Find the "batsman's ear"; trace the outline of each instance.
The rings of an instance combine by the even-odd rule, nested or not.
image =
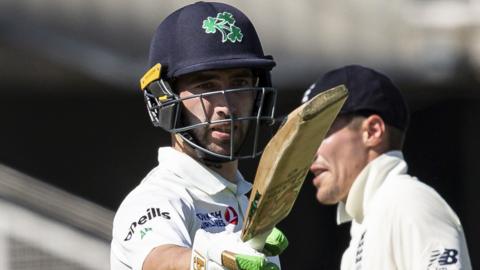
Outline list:
[[[362,127],[362,138],[366,146],[373,147],[377,147],[385,144],[387,139],[386,136],[386,126],[384,120],[380,116],[376,114],[372,114],[363,120]]]

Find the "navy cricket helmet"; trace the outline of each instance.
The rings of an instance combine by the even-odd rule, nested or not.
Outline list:
[[[264,54],[259,38],[251,21],[239,10],[227,4],[208,2],[198,2],[178,9],[163,20],[156,30],[150,45],[149,62],[150,69],[141,80],[141,87],[144,92],[148,111],[153,124],[173,133],[177,133],[205,159],[217,161],[224,161],[254,157],[260,154],[264,147],[258,142],[259,134],[264,133],[259,130],[262,126],[271,126],[274,121],[274,110],[276,99],[276,91],[271,85],[270,71],[275,65],[273,58]],[[249,68],[257,78],[257,82],[254,87],[235,89],[219,89],[215,91],[188,97],[201,99],[215,94],[222,95],[227,99],[228,94],[238,91],[254,91],[256,98],[253,111],[249,117],[237,118],[233,115],[221,122],[229,121],[233,129],[235,121],[250,121],[249,130],[252,143],[251,151],[244,151],[245,143],[238,149],[233,150],[227,155],[223,155],[210,151],[198,142],[193,134],[192,129],[205,127],[216,122],[207,120],[200,123],[187,123],[182,118],[182,100],[170,85],[179,77],[188,74],[210,70],[231,69],[235,68]],[[234,145],[234,137],[230,143]]]

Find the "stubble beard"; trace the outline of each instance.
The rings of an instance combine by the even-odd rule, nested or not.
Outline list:
[[[238,129],[236,127],[231,135],[230,139],[224,140],[214,140],[212,136],[212,130],[208,126],[204,126],[196,128],[192,130],[194,138],[195,138],[200,146],[208,150],[217,154],[229,156],[231,154],[230,152],[232,140],[233,140],[233,148],[234,154],[237,153],[245,139],[246,133],[248,127],[245,127],[245,124],[240,124]]]

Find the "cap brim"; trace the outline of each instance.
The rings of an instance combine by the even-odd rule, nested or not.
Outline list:
[[[225,60],[225,59],[201,63],[184,67],[177,70],[172,71],[169,77],[177,77],[183,75],[201,71],[220,69],[241,68],[249,68],[270,70],[276,65],[275,61],[271,59],[253,58],[249,58],[245,59],[231,59]]]

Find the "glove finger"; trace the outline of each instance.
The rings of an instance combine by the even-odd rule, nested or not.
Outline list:
[[[274,228],[267,238],[265,244],[263,252],[268,256],[276,256],[280,254],[287,248],[289,244],[288,240],[284,234],[278,229]]]
[[[237,254],[235,257],[238,269],[241,270],[263,270],[265,266],[268,262],[266,261],[265,257],[261,256],[255,256],[249,255]]]

